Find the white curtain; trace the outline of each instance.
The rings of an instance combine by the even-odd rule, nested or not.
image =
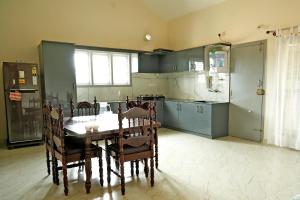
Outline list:
[[[291,30],[285,31],[278,31],[279,37],[275,38],[274,58],[272,66],[268,66],[267,71],[266,98],[264,132],[267,143],[277,145],[283,147],[288,147],[300,150],[300,42],[299,27],[296,31],[293,27]]]

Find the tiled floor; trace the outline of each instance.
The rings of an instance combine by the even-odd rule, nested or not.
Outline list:
[[[160,129],[159,136],[160,157],[159,170],[155,170],[155,186],[151,188],[149,180],[144,179],[143,166],[140,166],[140,177],[131,178],[128,169],[126,173],[126,196],[121,196],[119,180],[113,174],[112,187],[107,187],[106,182],[104,188],[99,185],[97,160],[93,160],[93,172],[92,189],[90,194],[85,194],[84,183],[84,173],[78,173],[77,169],[68,170],[69,180],[69,197],[64,196],[62,183],[58,187],[52,184],[52,177],[46,175],[46,166],[43,146],[28,147],[11,150],[0,149],[0,200],[25,199],[31,200],[38,199],[93,199],[97,200],[104,199],[114,200],[119,199],[150,199],[175,200],[179,199],[220,200],[288,200],[300,192],[300,152],[286,149],[263,145],[230,137],[214,140],[167,129]],[[60,175],[60,181],[62,182],[62,175]],[[128,164],[125,168],[129,169]]]

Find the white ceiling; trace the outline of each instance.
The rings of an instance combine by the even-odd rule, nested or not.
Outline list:
[[[166,20],[171,20],[176,18],[199,10],[204,9],[210,6],[218,4],[223,2],[226,0],[143,0],[146,6],[150,9],[156,13],[161,17]]]

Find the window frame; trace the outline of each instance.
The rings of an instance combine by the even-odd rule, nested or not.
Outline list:
[[[75,77],[76,75],[75,56],[76,51],[88,52],[89,60],[89,68],[90,74],[89,72],[90,79],[90,83],[88,84],[78,84],[76,80],[76,86],[79,87],[132,87],[132,54],[138,54],[138,52],[125,51],[121,50],[121,51],[116,50],[114,51],[111,49],[107,50],[103,49],[88,49],[82,48],[78,47],[80,48],[75,48],[74,55],[74,59]],[[96,54],[108,54],[109,58],[110,66],[110,73],[111,83],[107,84],[95,84],[94,81],[94,77],[93,58],[93,52]],[[129,84],[114,84],[113,75],[113,54],[124,54],[128,56],[129,72]]]

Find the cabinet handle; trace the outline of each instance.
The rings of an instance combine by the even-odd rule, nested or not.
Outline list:
[[[181,108],[181,104],[179,104],[179,106],[180,112],[182,109]]]
[[[199,113],[203,113],[203,107],[201,106],[197,106],[197,112]]]

